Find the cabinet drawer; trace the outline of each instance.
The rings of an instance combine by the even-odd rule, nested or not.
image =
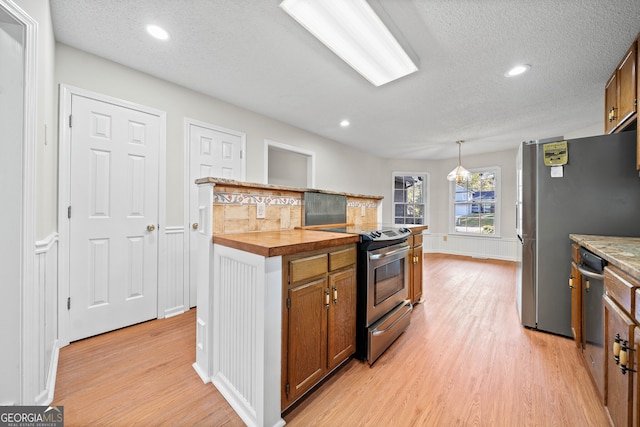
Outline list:
[[[346,249],[334,252],[329,253],[329,270],[333,271],[352,265],[356,263],[356,251],[355,247],[351,247]]]
[[[413,246],[417,246],[422,245],[423,241],[423,235],[424,234],[420,233],[413,236]]]
[[[290,283],[294,283],[299,281],[317,276],[322,274],[326,274],[328,270],[328,257],[326,253],[318,255],[290,261],[289,265]]]
[[[612,266],[607,266],[605,269],[605,289],[608,295],[614,300],[629,314],[635,314],[635,305],[636,287],[624,273]]]

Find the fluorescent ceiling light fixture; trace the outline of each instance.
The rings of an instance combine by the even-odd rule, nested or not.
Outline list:
[[[379,86],[412,73],[418,70],[416,65],[365,0],[339,0],[335,1],[311,0],[285,0],[280,3],[281,8],[336,54],[375,86]]]
[[[155,25],[148,25],[146,28],[148,33],[154,37],[161,40],[165,40],[169,39],[169,35],[167,31],[160,27]]]
[[[531,65],[525,64],[521,64],[523,65],[518,65],[514,67],[505,73],[506,78],[507,77],[512,77],[520,75],[528,71],[531,67]]]

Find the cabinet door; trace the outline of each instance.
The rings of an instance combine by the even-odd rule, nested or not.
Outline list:
[[[604,113],[605,123],[605,134],[612,132],[616,126],[617,121],[614,119],[617,113],[617,74],[615,71],[607,82],[605,86],[605,109]]]
[[[571,275],[569,285],[571,289],[571,327],[575,342],[577,347],[582,347],[582,331],[583,327],[582,322],[582,290],[581,288],[582,278],[577,266],[576,262],[572,262],[571,267]]]
[[[412,268],[411,282],[412,294],[412,303],[418,302],[422,298],[423,288],[423,260],[422,245],[413,247],[412,256],[411,260],[413,261]]]
[[[638,76],[638,71],[640,68],[640,56],[637,52],[637,47],[640,43],[640,33],[636,42],[636,100],[639,93],[640,95],[640,79]],[[637,148],[636,157],[636,167],[640,172],[640,132],[637,132],[637,145],[636,150]],[[637,101],[636,103],[636,111],[637,109]]]
[[[288,310],[288,320],[287,385],[284,386],[288,390],[287,397],[290,402],[297,398],[321,379],[326,372],[327,313],[326,300],[327,282],[326,277],[291,289],[288,293],[290,300],[290,306]]]
[[[344,271],[329,275],[329,287],[331,300],[328,312],[328,370],[333,369],[355,352],[356,318],[356,271],[354,266]]]
[[[622,61],[618,69],[617,81],[618,99],[618,108],[616,112],[617,124],[619,125],[636,112],[636,57],[637,43],[634,42]]]
[[[633,384],[636,374],[630,371],[623,373],[620,363],[616,363],[613,350],[616,337],[627,342],[629,347],[634,347],[634,323],[624,311],[609,297],[605,295],[604,299],[605,343],[605,379],[606,383],[605,394],[605,404],[615,427],[630,426],[633,420],[632,412],[633,406]],[[633,370],[634,351],[627,351],[628,359],[627,367]]]

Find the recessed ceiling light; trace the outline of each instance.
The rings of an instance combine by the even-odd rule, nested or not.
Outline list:
[[[515,66],[504,74],[507,77],[512,77],[520,75],[528,71],[531,67],[531,65],[527,64],[523,64]]]
[[[160,40],[165,40],[169,39],[169,35],[167,31],[160,27],[155,25],[148,25],[146,28],[149,34],[156,38]]]
[[[340,124],[341,127],[348,127],[350,124],[349,120],[344,119],[344,120],[341,121]]]

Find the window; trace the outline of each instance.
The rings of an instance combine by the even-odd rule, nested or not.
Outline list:
[[[393,222],[396,224],[426,224],[427,206],[427,173],[421,173],[416,174],[410,173],[394,172],[393,175]]]
[[[452,182],[451,187],[453,210],[453,219],[452,232],[478,235],[495,236],[499,235],[498,225],[499,201],[499,168],[495,167],[472,171],[470,178],[460,183]]]

